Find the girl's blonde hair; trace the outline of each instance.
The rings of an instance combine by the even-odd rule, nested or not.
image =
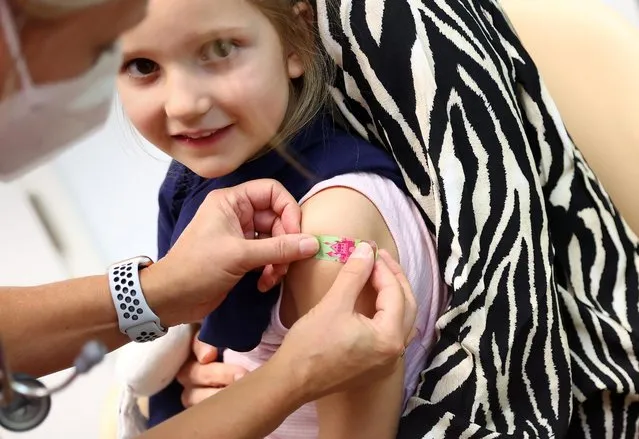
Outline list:
[[[270,147],[275,147],[286,156],[284,148],[289,141],[308,123],[321,111],[325,110],[330,101],[329,96],[328,84],[332,82],[334,71],[333,65],[324,50],[319,38],[314,11],[314,2],[307,0],[250,0],[268,18],[276,29],[286,53],[293,52],[299,57],[304,68],[304,75],[291,81],[291,97],[285,118],[276,136],[270,143]]]

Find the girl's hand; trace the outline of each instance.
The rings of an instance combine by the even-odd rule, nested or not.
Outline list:
[[[240,366],[225,363],[215,362],[218,356],[218,349],[198,340],[198,332],[193,339],[192,347],[194,356],[190,357],[177,375],[177,380],[184,388],[181,399],[184,406],[188,408],[199,403],[222,390],[244,376],[248,371]]]

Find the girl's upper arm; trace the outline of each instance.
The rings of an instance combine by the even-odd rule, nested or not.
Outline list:
[[[358,439],[363,438],[390,439],[395,437],[401,409],[404,368],[399,364],[396,372],[391,376],[367,386],[324,397],[316,402],[320,439]],[[389,251],[396,259],[398,252],[391,234],[382,216],[373,203],[364,195],[354,190],[342,187],[335,187],[319,192],[302,205],[302,232],[316,235],[322,234],[375,241],[378,247]],[[339,262],[311,259],[292,264],[285,279],[280,316],[284,324],[288,326],[318,303],[331,286],[342,266]],[[360,294],[355,310],[370,317],[375,313],[376,292],[368,285]]]
[[[373,203],[361,193],[347,187],[333,187],[317,193],[302,204],[302,232],[317,235],[329,235],[375,241],[379,248],[384,248],[397,259],[396,246],[383,218]],[[282,310],[282,317],[285,324],[289,325],[315,305],[329,289],[342,266],[339,262],[310,259],[291,264],[284,285],[284,294]],[[360,299],[360,312],[365,313],[374,312],[375,296],[363,293]]]

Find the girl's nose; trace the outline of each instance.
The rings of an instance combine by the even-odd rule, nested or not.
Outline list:
[[[205,88],[200,85],[204,82],[199,78],[195,78],[191,75],[181,73],[172,75],[167,83],[168,91],[165,106],[165,111],[168,117],[185,121],[191,120],[199,118],[209,112],[213,106],[214,100],[210,93]]]

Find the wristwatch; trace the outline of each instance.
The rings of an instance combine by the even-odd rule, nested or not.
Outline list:
[[[146,301],[139,278],[139,271],[151,265],[153,261],[145,256],[139,256],[110,265],[108,271],[109,287],[118,317],[120,331],[125,334],[134,342],[148,342],[165,335],[168,331],[160,323],[159,317],[151,310]]]

